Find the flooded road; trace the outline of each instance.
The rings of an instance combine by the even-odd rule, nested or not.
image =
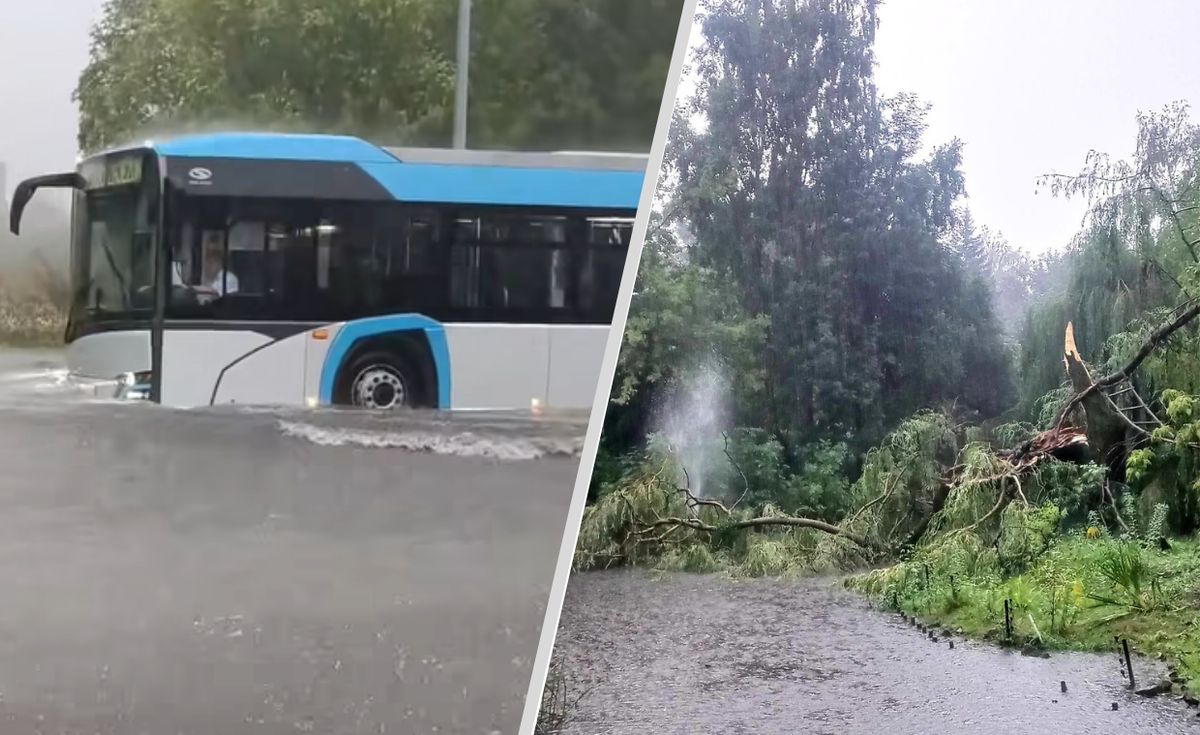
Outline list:
[[[96,400],[89,389],[65,380],[53,353],[0,353],[0,630],[0,732],[197,734],[288,733],[512,733],[517,729],[585,428],[577,419],[343,413],[241,409],[172,410],[150,405]]]
[[[575,697],[583,694],[567,732],[577,735],[736,733],[862,735],[994,734],[999,735],[1124,733],[1154,735],[1200,732],[1200,719],[1177,699],[1147,700],[1125,691],[1116,655],[1054,654],[1049,659],[1033,658],[956,638],[953,651],[944,639],[935,644],[895,615],[870,610],[864,601],[827,580],[731,580],[720,576],[660,575],[642,571],[577,573],[569,584],[556,647]],[[1149,662],[1135,663],[1135,672],[1151,683]]]

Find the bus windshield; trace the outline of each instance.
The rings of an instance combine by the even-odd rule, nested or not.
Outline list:
[[[148,166],[142,160],[122,175],[111,173],[118,161],[100,159],[100,166],[85,166],[88,189],[76,193],[73,211],[72,262],[76,286],[72,311],[76,319],[102,320],[118,318],[147,317],[153,308],[154,233],[157,223],[158,188],[151,157],[145,156]]]

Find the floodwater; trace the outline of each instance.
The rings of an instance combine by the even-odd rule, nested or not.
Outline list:
[[[585,424],[576,418],[529,418],[234,409],[176,410],[97,398],[94,388],[66,379],[55,353],[0,351],[0,733],[271,734],[280,733],[516,733],[575,476]]]
[[[573,698],[581,696],[566,732],[576,735],[736,733],[838,735],[1000,735],[1121,733],[1155,735],[1200,732],[1200,719],[1176,697],[1150,701],[1125,690],[1117,655],[1057,653],[1044,660],[957,638],[952,650],[944,638],[935,643],[895,615],[874,610],[831,580],[735,580],[713,575],[662,575],[641,571],[577,573],[570,581],[556,646]],[[1163,673],[1154,662],[1135,660],[1135,678],[1154,684]]]

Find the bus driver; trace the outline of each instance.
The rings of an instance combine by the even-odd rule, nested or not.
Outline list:
[[[238,279],[235,274],[224,267],[224,246],[220,239],[206,239],[203,256],[203,271],[201,283],[197,288],[198,291],[207,292],[214,296],[227,295],[237,293],[239,289]]]
[[[186,261],[176,259],[173,264],[172,281],[175,286],[184,288],[201,297],[201,301],[210,301],[222,295],[237,293],[239,289],[238,276],[224,268],[224,245],[221,237],[205,237],[202,255],[202,272],[200,282],[196,284],[189,284],[183,273],[187,265]]]

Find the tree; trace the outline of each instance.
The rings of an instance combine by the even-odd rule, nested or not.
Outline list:
[[[79,144],[87,152],[156,131],[232,125],[349,133],[378,137],[385,143],[442,144],[449,142],[454,75],[456,3],[434,0],[109,0],[93,34],[91,57],[75,93],[81,112]],[[652,135],[683,0],[624,2],[548,0],[477,0],[473,16],[470,141],[475,146],[542,148],[567,146],[647,148]]]
[[[791,450],[817,440],[851,441],[860,452],[917,409],[961,398],[980,414],[994,415],[1008,406],[1012,386],[985,284],[969,279],[949,242],[963,188],[958,141],[937,147],[926,161],[914,159],[924,133],[925,107],[912,97],[881,98],[874,87],[872,48],[877,21],[875,0],[808,0],[804,2],[714,0],[703,19],[704,42],[695,61],[698,93],[689,112],[703,119],[703,126],[677,132],[668,162],[679,183],[678,203],[695,235],[694,261],[732,280],[746,311],[771,317],[764,358],[767,398],[761,424],[781,437]]]
[[[765,377],[760,360],[769,319],[764,316],[750,316],[740,304],[733,284],[715,272],[689,261],[675,232],[664,225],[660,216],[653,218],[640,265],[635,296],[631,304],[613,386],[612,404],[606,418],[604,437],[607,450],[621,453],[643,443],[654,421],[655,406],[669,401],[674,394],[688,390],[695,372],[712,367],[719,369],[736,407],[733,423],[753,423],[761,412]]]

